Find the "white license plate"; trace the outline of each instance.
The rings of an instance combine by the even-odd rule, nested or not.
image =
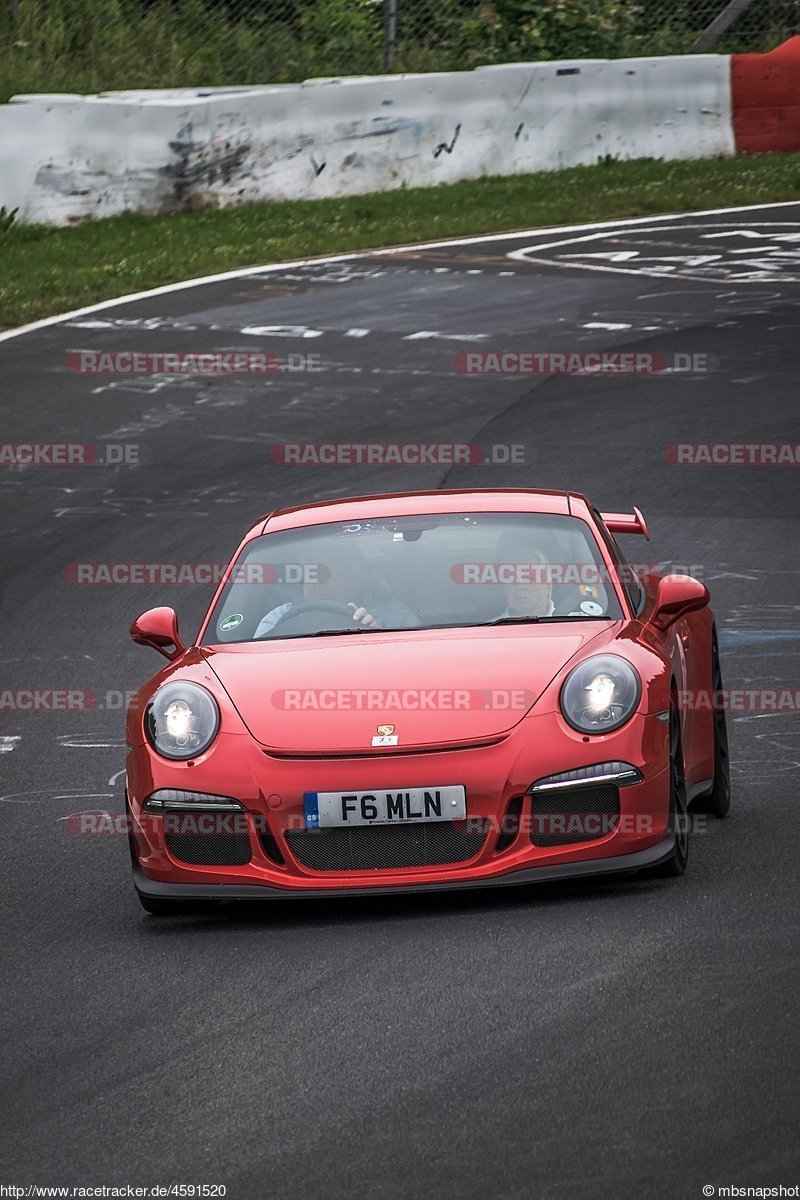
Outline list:
[[[466,818],[466,795],[464,786],[449,785],[439,787],[350,792],[309,792],[304,795],[306,828],[322,828],[336,826],[412,823],[459,820]]]

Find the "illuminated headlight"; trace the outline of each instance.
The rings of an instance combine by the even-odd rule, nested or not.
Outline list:
[[[570,725],[580,732],[601,734],[617,729],[629,719],[637,707],[641,694],[641,681],[636,671],[625,659],[612,655],[599,655],[583,661],[571,672],[562,688],[560,702],[562,714]]]
[[[203,753],[213,741],[219,726],[219,709],[212,695],[201,686],[191,683],[176,682],[165,683],[153,696],[146,709],[144,724],[147,737],[150,743],[159,754],[170,759],[189,759]]]

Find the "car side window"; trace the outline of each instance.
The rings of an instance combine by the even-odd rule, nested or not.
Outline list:
[[[645,591],[638,577],[610,532],[605,525],[599,512],[595,508],[592,511],[601,533],[617,565],[620,579],[630,602],[634,615],[638,616],[644,607],[646,596]]]

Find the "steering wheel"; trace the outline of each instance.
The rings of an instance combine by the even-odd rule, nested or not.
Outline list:
[[[309,613],[330,613],[347,619],[348,625],[353,625],[353,612],[347,604],[323,600],[316,601],[304,601],[293,605],[291,609],[280,617],[272,628],[276,629],[281,625],[285,625]]]

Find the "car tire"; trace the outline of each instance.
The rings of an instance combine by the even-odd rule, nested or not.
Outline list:
[[[672,693],[669,712],[670,786],[669,821],[669,831],[675,833],[674,845],[669,857],[648,872],[651,877],[676,877],[682,875],[686,869],[689,853],[689,820],[684,763],[682,748],[680,724],[680,715],[677,703],[677,695]]]
[[[698,811],[723,818],[728,814],[730,806],[730,772],[729,749],[726,716],[724,706],[715,702],[713,711],[714,727],[714,781],[711,791],[698,799],[693,807]],[[723,686],[717,637],[715,630],[712,634],[711,656],[712,660],[712,695],[716,698],[723,694]]]

